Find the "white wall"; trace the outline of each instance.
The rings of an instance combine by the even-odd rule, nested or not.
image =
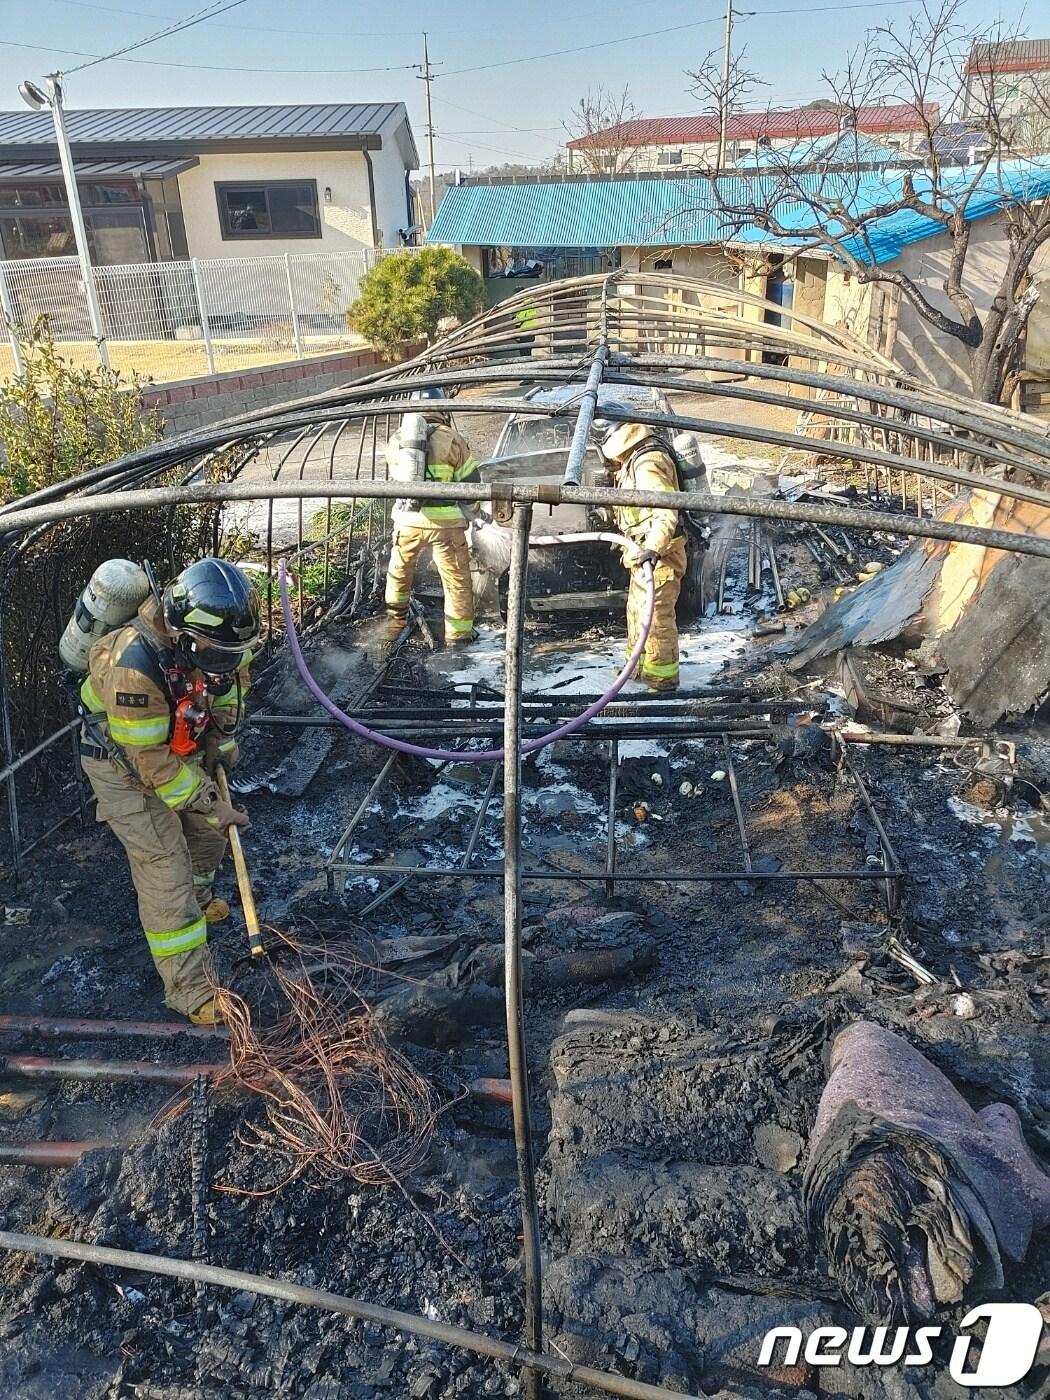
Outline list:
[[[190,256],[202,258],[240,257],[294,253],[362,251],[373,246],[367,168],[361,152],[328,151],[274,153],[231,153],[201,156],[198,165],[178,176]],[[298,180],[315,179],[322,230],[320,239],[300,238],[222,239],[215,188],[217,182],[263,180]],[[376,176],[376,194],[378,207],[390,210],[389,195],[384,193],[385,206],[379,204],[379,187],[382,179],[385,192],[394,178],[403,180],[403,163],[393,141],[387,149],[371,153]],[[403,226],[404,215],[387,229],[377,209],[377,220],[384,229],[389,247],[397,242],[397,228]],[[324,188],[332,187],[332,204],[324,202]]]
[[[621,167],[636,173],[653,171],[669,172],[694,166],[705,166],[713,164],[717,158],[718,142],[694,141],[645,146],[634,148],[626,165],[620,160]],[[874,134],[872,138],[881,144],[898,146],[905,151],[917,150],[922,140],[921,132],[887,132]],[[728,141],[728,160],[734,160],[753,153],[757,144],[754,139]],[[573,170],[578,173],[590,170],[594,152],[569,151]],[[772,137],[770,143],[773,148],[781,149],[800,144],[810,138],[793,135],[786,137]],[[679,165],[660,164],[660,153],[674,150],[682,151],[682,159]],[[815,141],[829,139],[825,136],[811,138]]]
[[[906,369],[921,369],[940,387],[954,392],[967,393],[970,385],[969,359],[964,346],[954,337],[943,334],[922,318],[907,299],[902,296],[899,309],[895,357]],[[988,309],[1006,264],[1007,248],[1002,219],[990,217],[972,223],[963,284],[981,317]],[[950,242],[947,235],[939,235],[907,247],[893,265],[920,284],[931,302],[957,320],[958,314],[942,290],[950,258]]]
[[[379,245],[388,248],[401,247],[398,235],[399,229],[407,229],[410,224],[405,182],[405,170],[397,152],[396,146],[391,139],[388,147],[381,151],[371,152],[375,190],[377,232]]]

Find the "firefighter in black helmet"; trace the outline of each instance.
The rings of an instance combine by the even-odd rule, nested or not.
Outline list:
[[[80,690],[85,719],[81,748],[83,767],[97,798],[97,819],[109,825],[127,853],[142,926],[164,988],[167,1005],[199,1025],[217,1022],[206,925],[229,915],[228,905],[213,896],[214,879],[226,851],[228,827],[248,825],[248,816],[221,799],[213,777],[219,762],[229,769],[237,760],[237,732],[243,716],[251,657],[260,635],[258,600],[246,575],[225,560],[206,558],[188,567],[157,596],[148,597],[133,622],[99,639],[91,649],[88,674]]]

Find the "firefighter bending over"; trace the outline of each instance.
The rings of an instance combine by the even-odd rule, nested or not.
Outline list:
[[[81,763],[97,798],[97,819],[108,824],[127,853],[142,926],[170,1008],[198,1024],[214,1024],[220,1019],[214,1001],[206,925],[228,916],[228,905],[213,897],[213,883],[227,847],[227,828],[248,825],[248,817],[221,799],[213,777],[219,763],[230,769],[237,760],[236,732],[243,716],[252,649],[259,637],[259,607],[247,576],[225,560],[206,558],[186,568],[159,596],[147,596],[133,621],[101,636],[91,647],[80,695],[84,722]]]
[[[616,529],[633,542],[631,548],[623,550],[622,561],[631,574],[627,605],[627,650],[629,655],[638,639],[646,613],[647,589],[642,566],[646,561],[654,565],[656,598],[653,621],[637,676],[656,692],[676,691],[679,683],[679,652],[676,606],[687,562],[685,533],[677,510],[618,505],[615,509]],[[597,423],[602,454],[612,471],[614,485],[619,489],[674,492],[679,489],[678,469],[670,448],[646,425],[635,423]]]
[[[456,503],[430,499],[419,500],[408,498],[396,500],[392,515],[394,532],[386,579],[385,600],[389,614],[402,623],[407,617],[414,576],[420,555],[429,547],[443,587],[446,644],[463,644],[473,640],[474,600],[467,536],[468,514]],[[387,446],[387,459],[391,477],[411,487],[412,482],[475,483],[481,479],[467,442],[452,426],[449,411],[433,405],[446,400],[440,388],[419,390],[411,397],[423,405],[420,411],[406,414]]]

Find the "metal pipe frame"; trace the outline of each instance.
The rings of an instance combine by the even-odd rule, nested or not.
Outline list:
[[[145,1022],[114,1019],[93,1019],[47,1016],[4,1014],[0,1016],[0,1034],[28,1035],[46,1039],[102,1039],[119,1038],[169,1040],[185,1037],[191,1040],[203,1040],[228,1039],[228,1032],[224,1026],[198,1027],[182,1022]]]
[[[508,582],[504,674],[505,705],[504,738],[504,962],[508,1066],[512,1095],[512,1112],[522,1217],[525,1282],[524,1344],[538,1353],[543,1347],[542,1251],[535,1171],[524,1020],[522,951],[521,784],[521,715],[522,665],[531,505],[516,508],[512,522],[512,553]],[[539,1400],[537,1375],[530,1373],[526,1387],[527,1400]]]
[[[372,878],[383,875],[396,875],[399,881],[383,898],[389,897],[414,879],[439,877],[459,880],[503,878],[506,869],[519,882],[541,880],[603,884],[610,895],[618,882],[643,883],[680,883],[742,881],[773,884],[828,881],[865,882],[875,879],[884,882],[888,914],[893,915],[899,907],[901,884],[905,874],[858,769],[850,760],[837,731],[830,731],[879,839],[881,868],[755,871],[732,750],[732,739],[752,737],[722,728],[714,732],[720,740],[742,856],[743,868],[726,870],[664,869],[647,872],[618,871],[615,823],[619,734],[611,739],[607,768],[607,825],[605,869],[598,871],[561,871],[522,868],[520,842],[520,795],[517,805],[517,843],[513,859],[501,867],[476,867],[466,858],[454,866],[402,865],[393,860],[371,864],[330,860],[325,870],[338,873],[344,884],[349,877]],[[471,857],[493,786],[492,778],[473,826],[467,853]],[[657,739],[680,736],[649,725],[643,732],[645,737]],[[505,807],[505,842],[509,834]],[[463,760],[469,762],[469,752],[465,751]],[[578,733],[565,743],[580,738]],[[768,740],[770,733],[758,736]]]
[[[422,1337],[537,1374],[576,1383],[627,1400],[700,1400],[697,1396],[672,1391],[624,1376],[573,1363],[562,1355],[533,1351],[482,1333],[280,1279],[212,1266],[196,1261],[116,1249],[69,1240],[2,1231],[0,1235],[0,1249],[143,1272],[255,1294],[338,1314],[395,1332]],[[69,1144],[86,1149],[109,1144]]]
[[[802,523],[843,526],[865,533],[895,534],[969,544],[1043,558],[1050,558],[1050,540],[1011,531],[893,513],[874,512],[856,508],[690,492],[627,491],[616,488],[552,487],[542,483],[509,486],[511,504],[577,504],[607,507],[626,505]],[[404,488],[394,481],[363,483],[208,483],[101,495],[17,511],[0,520],[0,525],[11,535],[64,520],[117,511],[147,510],[166,505],[284,499],[371,498],[394,501]],[[422,482],[414,485],[414,495],[420,499],[487,504],[506,500],[506,494],[492,487]],[[961,473],[952,478],[958,484],[975,486],[1006,496],[1050,506],[1050,495],[1011,483]],[[720,430],[720,424],[689,418],[663,419],[667,426]],[[605,411],[611,420],[624,421],[627,415],[610,407]],[[641,423],[655,420],[658,415],[639,412],[631,416]],[[518,411],[511,403],[499,411]]]
[[[146,1082],[177,1086],[190,1085],[201,1075],[212,1077],[228,1067],[218,1063],[202,1064],[170,1064],[154,1061],[113,1061],[82,1059],[63,1059],[17,1054],[0,1055],[0,1074],[11,1074],[35,1080],[114,1083],[125,1082]]]

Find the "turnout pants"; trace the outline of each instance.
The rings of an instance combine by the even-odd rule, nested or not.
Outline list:
[[[185,1016],[191,1014],[213,996],[210,959],[204,910],[211,899],[214,880],[226,850],[226,836],[209,825],[201,814],[171,810],[155,795],[130,787],[127,776],[115,761],[84,757],[81,762],[97,799],[97,821],[108,824],[127,853],[142,929],[164,988],[166,1005]]]
[[[385,600],[388,608],[400,614],[407,611],[418,559],[425,549],[431,549],[443,590],[446,641],[469,640],[472,634],[474,619],[474,599],[471,575],[471,566],[465,527],[397,526],[394,533],[386,581]]]
[[[679,678],[679,651],[676,606],[686,566],[686,547],[684,539],[680,537],[674,540],[654,568],[656,597],[653,623],[636,676],[656,689],[675,689]],[[627,604],[627,632],[628,654],[632,651],[641,631],[646,612],[647,590],[643,569],[639,567],[630,569],[630,582]]]

